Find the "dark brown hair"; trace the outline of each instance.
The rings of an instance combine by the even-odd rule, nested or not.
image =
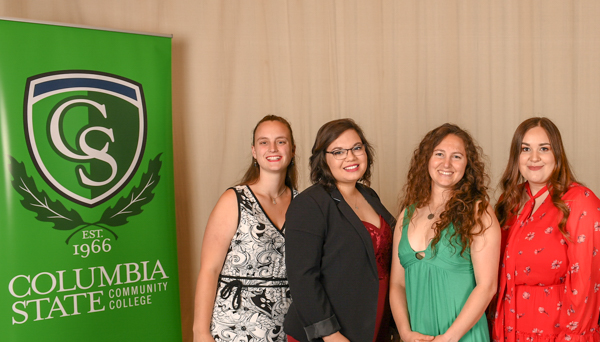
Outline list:
[[[549,138],[552,152],[556,162],[555,167],[547,183],[548,188],[553,204],[564,214],[559,224],[559,229],[564,236],[568,237],[565,227],[569,214],[569,209],[561,198],[567,190],[570,184],[577,181],[571,169],[565,153],[560,132],[556,126],[550,119],[543,117],[532,117],[522,122],[517,128],[515,132],[511,143],[508,163],[500,182],[502,193],[501,197],[495,208],[496,213],[501,226],[503,228],[509,218],[516,215],[522,201],[524,193],[521,185],[525,180],[519,171],[519,159],[522,149],[522,144],[525,134],[531,129],[535,127],[541,127],[545,131]]]
[[[256,144],[255,135],[257,129],[263,122],[270,121],[276,121],[282,123],[288,128],[290,135],[292,151],[295,149],[295,143],[291,126],[287,120],[282,117],[274,115],[266,115],[255,125],[252,135],[252,146]],[[260,168],[253,157],[251,163],[239,184],[240,185],[248,185],[256,183],[260,177]],[[286,169],[285,185],[291,189],[297,189],[298,175],[297,167],[295,161],[295,153]]]
[[[435,250],[435,245],[440,241],[442,232],[450,223],[454,223],[455,231],[450,239],[451,243],[457,239],[461,245],[461,255],[469,248],[473,240],[473,236],[483,233],[488,227],[484,227],[481,217],[484,215],[489,204],[489,197],[487,193],[489,178],[485,171],[484,156],[481,148],[476,143],[468,132],[453,124],[446,123],[427,133],[413,154],[409,169],[406,183],[403,189],[403,196],[400,201],[400,212],[413,204],[418,208],[423,207],[428,204],[431,199],[431,186],[432,180],[428,170],[429,162],[434,150],[447,135],[455,135],[463,141],[465,149],[467,161],[465,172],[461,180],[454,187],[451,198],[447,202],[443,211],[440,215],[440,220],[434,224],[435,235],[431,244],[433,250]],[[477,224],[480,228],[477,232],[473,229]]]
[[[323,125],[318,132],[312,150],[312,154],[309,161],[310,167],[310,177],[313,184],[317,183],[322,185],[328,191],[333,190],[336,186],[336,181],[327,163],[326,156],[326,150],[333,141],[334,141],[347,130],[355,130],[365,148],[365,152],[367,156],[367,167],[365,172],[359,181],[370,187],[371,170],[374,160],[374,151],[366,139],[362,130],[359,125],[355,123],[352,119],[346,118],[331,121]]]

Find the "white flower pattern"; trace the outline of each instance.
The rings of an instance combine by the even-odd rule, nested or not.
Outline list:
[[[285,227],[280,231],[275,227],[266,215],[248,186],[235,186],[234,189],[238,198],[239,210],[239,224],[230,245],[221,273],[221,277],[213,310],[213,318],[211,324],[211,332],[216,341],[273,342],[283,342],[288,339],[282,328],[285,315],[291,302],[291,298],[287,284],[284,258],[285,246]],[[223,290],[230,286],[230,292]],[[294,190],[294,196],[298,193]]]

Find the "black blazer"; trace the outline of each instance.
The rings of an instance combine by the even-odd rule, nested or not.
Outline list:
[[[292,299],[292,303],[285,318],[284,331],[299,341],[322,341],[321,337],[326,336],[339,331],[352,342],[365,342],[373,340],[374,334],[378,299],[379,281],[375,254],[370,235],[364,225],[345,200],[337,188],[329,193],[321,185],[315,184],[297,196],[289,206],[286,216],[286,267]],[[356,187],[376,212],[393,228],[396,220],[382,204],[375,191],[359,183]]]

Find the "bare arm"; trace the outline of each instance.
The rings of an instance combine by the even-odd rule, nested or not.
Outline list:
[[[487,214],[483,214],[482,221],[485,227],[489,227],[480,235],[475,236],[471,248],[471,257],[473,265],[476,283],[475,287],[469,296],[464,306],[454,322],[444,334],[436,337],[434,341],[454,342],[459,340],[474,326],[484,313],[490,301],[497,291],[497,283],[501,236],[499,224],[496,218],[492,208],[488,205]]]
[[[215,342],[210,331],[210,325],[212,317],[212,313],[218,285],[218,278],[222,268],[229,246],[237,228],[238,219],[237,198],[234,190],[228,189],[221,197],[214,208],[209,217],[202,244],[201,255],[201,265],[196,287],[194,320],[193,329],[195,342]]]
[[[392,262],[389,293],[390,304],[393,316],[401,338],[405,342],[429,341],[433,340],[433,336],[428,336],[412,331],[410,324],[407,306],[405,284],[405,271],[400,262],[398,254],[398,248],[402,235],[402,226],[404,214],[403,212],[398,219],[395,229],[394,234],[392,252]]]

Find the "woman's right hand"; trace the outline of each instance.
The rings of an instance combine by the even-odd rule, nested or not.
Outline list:
[[[336,332],[336,333],[326,336],[325,336],[322,338],[324,342],[350,342],[346,337],[339,332]]]
[[[424,335],[420,333],[412,331],[401,336],[401,338],[403,342],[418,342],[427,341],[431,341],[436,337],[432,336]]]

